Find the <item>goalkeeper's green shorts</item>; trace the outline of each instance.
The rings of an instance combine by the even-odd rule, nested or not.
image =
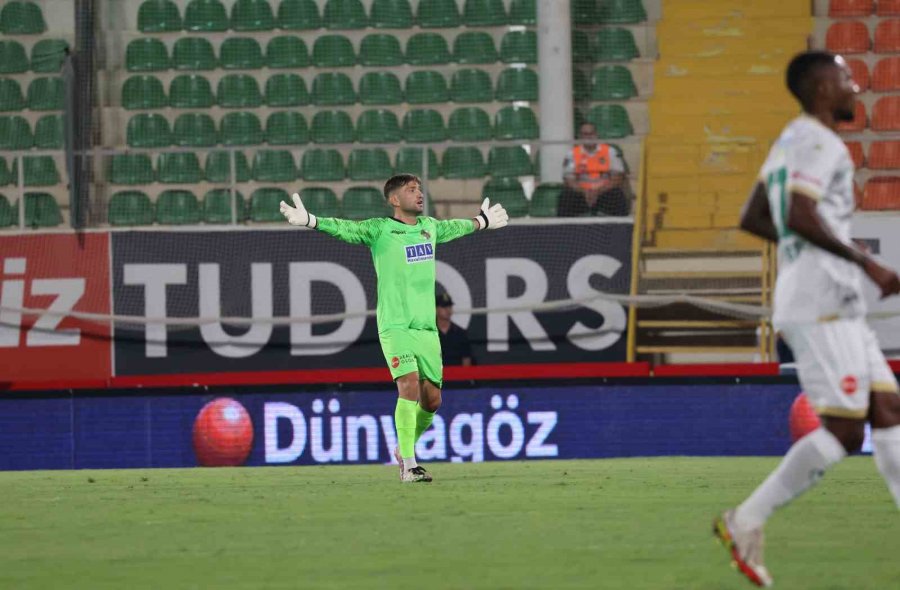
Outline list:
[[[442,358],[439,337],[437,331],[411,329],[407,330],[392,329],[380,333],[379,337],[383,353],[394,380],[409,373],[418,372],[420,380],[428,380],[440,388],[442,384]]]

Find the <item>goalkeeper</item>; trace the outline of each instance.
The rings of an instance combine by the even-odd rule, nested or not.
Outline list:
[[[483,229],[497,229],[508,225],[508,215],[500,204],[490,205],[488,198],[483,201],[479,215],[473,219],[438,220],[423,215],[424,200],[419,177],[399,173],[385,183],[383,194],[393,209],[393,217],[374,218],[358,222],[333,218],[319,218],[306,211],[298,194],[293,195],[293,207],[282,201],[280,210],[290,224],[317,229],[348,243],[366,245],[371,249],[377,276],[377,322],[381,347],[399,392],[395,413],[398,448],[393,452],[400,466],[400,477],[402,482],[430,482],[433,478],[416,462],[414,450],[416,441],[430,425],[441,403],[442,359],[435,317],[435,246]]]

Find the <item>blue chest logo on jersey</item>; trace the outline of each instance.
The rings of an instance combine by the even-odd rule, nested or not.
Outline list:
[[[405,246],[406,259],[407,263],[415,263],[433,260],[434,256],[433,247],[431,243],[422,243],[413,245]]]

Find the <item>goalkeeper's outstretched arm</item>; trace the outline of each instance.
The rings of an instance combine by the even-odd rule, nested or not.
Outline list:
[[[299,195],[296,193],[292,195],[293,207],[282,201],[280,205],[280,211],[291,225],[317,229],[348,243],[371,245],[377,236],[379,220],[352,221],[334,218],[319,218],[306,210]]]
[[[470,220],[462,219],[441,221],[437,221],[437,234],[436,239],[437,243],[444,243],[471,233],[476,230],[489,229],[498,229],[504,227],[508,224],[508,214],[499,202],[491,206],[488,197],[482,203],[479,214]]]

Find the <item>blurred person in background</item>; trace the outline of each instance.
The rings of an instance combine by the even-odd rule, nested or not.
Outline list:
[[[471,348],[466,330],[451,321],[454,302],[448,293],[439,291],[436,295],[436,320],[443,358],[443,365],[448,366],[472,366]]]
[[[595,142],[574,146],[564,161],[563,167],[564,187],[559,196],[557,213],[559,217],[576,217],[588,215],[619,216],[627,216],[630,212],[630,203],[625,191],[626,171],[624,162],[619,154],[608,144]],[[588,140],[597,140],[597,131],[594,123],[586,122],[579,127],[579,139]]]

